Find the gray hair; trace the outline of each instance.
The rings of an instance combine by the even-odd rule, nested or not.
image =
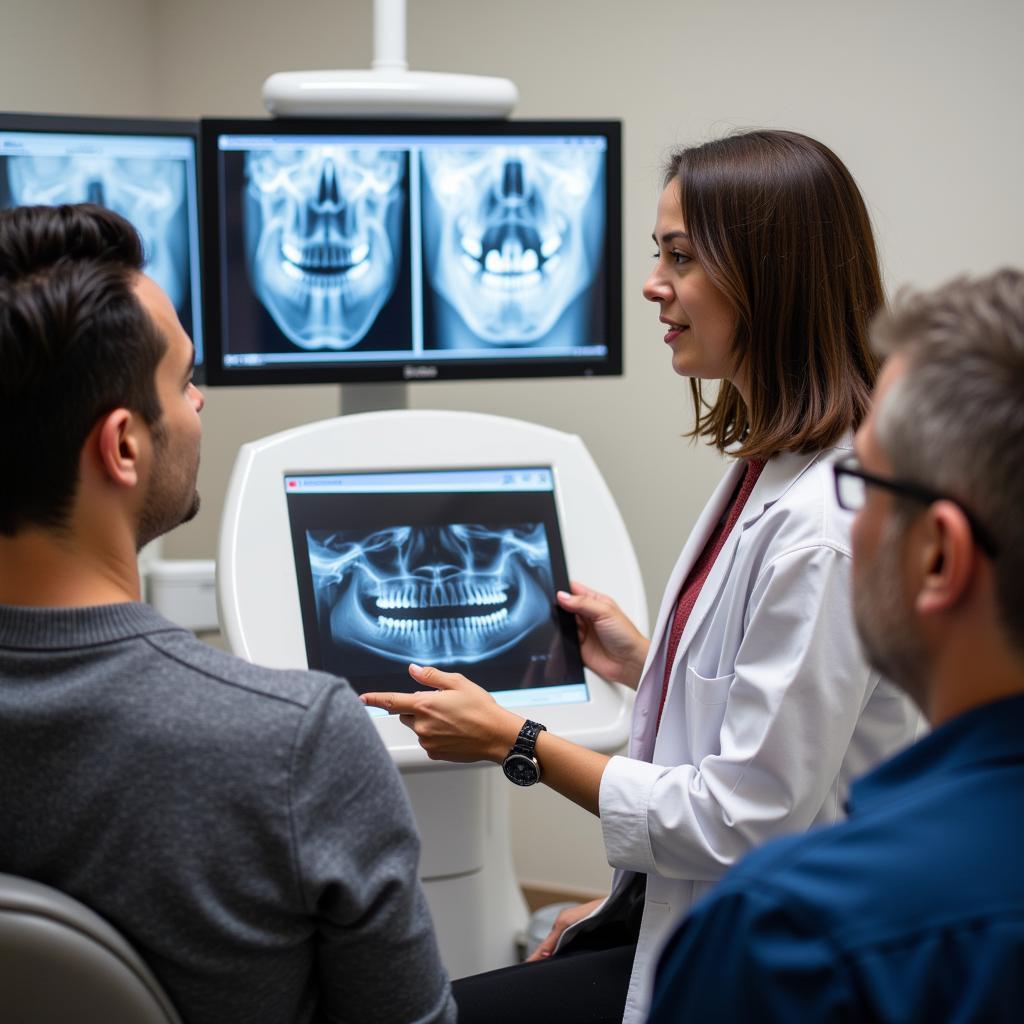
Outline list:
[[[876,414],[877,436],[898,477],[924,485],[957,500],[987,527],[1000,547],[994,565],[998,608],[1009,639],[1024,651],[1024,272],[1005,268],[981,279],[959,278],[932,292],[900,292],[890,312],[880,315],[873,327],[874,347],[881,357],[898,353],[906,362],[906,372],[897,380]]]

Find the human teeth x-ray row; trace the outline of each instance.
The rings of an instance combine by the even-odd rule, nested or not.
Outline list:
[[[423,301],[433,314],[425,333],[425,348],[592,344],[587,334],[585,292],[595,287],[604,229],[604,182],[601,150],[584,145],[490,145],[482,147],[425,147],[421,152],[352,145],[285,146],[245,153],[244,229],[247,267],[251,288],[282,334],[294,345],[307,350],[346,350],[360,345],[389,300],[413,307],[407,296],[395,295],[403,262],[403,225],[407,217],[421,240]],[[418,188],[410,188],[410,175],[417,176]]]
[[[306,537],[318,617],[338,648],[357,648],[396,662],[416,661],[427,664],[475,663],[507,651],[552,617],[553,587],[548,540],[542,523],[507,525],[456,524],[423,526],[396,526],[380,530],[307,530]]]
[[[187,330],[192,334],[192,325],[185,313],[188,307],[190,280],[189,232],[186,186],[186,163],[182,160],[130,157],[120,158],[98,153],[82,153],[70,155],[12,156],[5,159],[7,197],[0,192],[0,205],[51,205],[92,202],[114,210],[132,223],[142,236],[146,257],[145,271],[163,288],[175,306]]]

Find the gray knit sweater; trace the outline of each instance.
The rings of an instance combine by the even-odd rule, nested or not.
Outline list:
[[[79,609],[0,608],[0,870],[37,879],[73,895],[108,919],[132,943],[160,979],[187,1024],[453,1021],[455,1014],[417,874],[418,840],[401,781],[367,714],[345,682],[327,674],[263,669],[208,647],[142,603]]]

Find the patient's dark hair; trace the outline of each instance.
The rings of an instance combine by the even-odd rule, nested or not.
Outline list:
[[[65,524],[77,489],[80,451],[95,422],[115,408],[127,407],[153,427],[161,417],[154,372],[167,347],[164,338],[132,290],[144,263],[143,245],[133,225],[117,214],[94,204],[22,207],[0,211],[0,438],[0,534],[11,536],[29,524],[58,529]]]
[[[754,129],[673,153],[666,166],[665,183],[678,182],[684,223],[701,266],[734,308],[737,323],[732,355],[749,380],[749,407],[729,381],[722,381],[713,405],[704,400],[699,379],[690,380],[697,420],[693,433],[721,449],[739,443],[735,456],[767,458],[782,451],[808,452],[828,447],[862,422],[878,367],[869,343],[869,323],[885,301],[870,220],[856,183],[840,159],[822,143],[793,131]]]

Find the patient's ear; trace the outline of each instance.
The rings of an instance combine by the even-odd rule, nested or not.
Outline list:
[[[139,433],[140,419],[126,408],[117,408],[104,416],[94,428],[96,448],[101,469],[108,479],[117,486],[132,487],[138,483],[138,460],[141,449]]]
[[[954,607],[969,589],[979,556],[970,525],[962,509],[952,501],[937,501],[928,509],[920,550],[922,577],[916,601],[918,611],[924,614],[941,613]]]

